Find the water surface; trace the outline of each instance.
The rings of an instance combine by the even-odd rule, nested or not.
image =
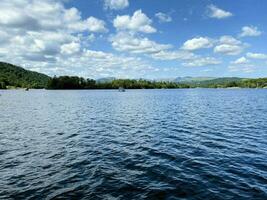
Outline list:
[[[126,199],[260,199],[267,200],[267,90],[256,90],[244,89],[240,90],[214,89],[184,89],[179,90],[127,90],[124,94],[114,90],[70,91],[48,91],[44,90],[16,91],[0,91],[0,199]]]

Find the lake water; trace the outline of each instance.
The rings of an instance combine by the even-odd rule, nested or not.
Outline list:
[[[182,89],[180,90],[128,90],[124,93],[113,90],[91,91],[48,91],[44,90],[16,91],[0,91],[0,199],[112,199],[206,199],[222,200],[229,199],[258,199],[267,200],[267,90],[261,89],[256,90],[244,89],[239,90],[215,89]]]

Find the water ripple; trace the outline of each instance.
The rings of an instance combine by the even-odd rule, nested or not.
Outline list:
[[[190,89],[188,90],[131,90],[121,94],[116,91],[56,91],[32,90],[28,92],[16,91],[1,91],[0,106],[0,199],[108,199],[112,200],[131,199],[223,199],[255,199],[263,200],[267,199],[267,105],[267,90],[240,90]]]

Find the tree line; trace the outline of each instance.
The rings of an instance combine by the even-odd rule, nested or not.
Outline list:
[[[218,78],[210,80],[202,81],[179,82],[165,81],[153,81],[141,79],[137,80],[129,79],[114,79],[107,81],[97,81],[93,79],[87,79],[75,76],[61,76],[52,78],[44,74],[27,70],[17,66],[8,63],[0,62],[0,89],[4,89],[12,87],[23,88],[35,88],[58,89],[117,89],[120,87],[127,89],[150,89],[173,88],[195,88],[199,87],[204,88],[226,88],[230,87],[251,88],[263,88],[267,87],[267,78],[250,79],[234,78]]]
[[[111,81],[105,82],[98,82],[93,79],[85,79],[80,77],[74,76],[63,76],[57,77],[55,76],[49,80],[46,88],[49,89],[117,89],[120,87],[127,89],[157,89],[170,88],[168,89],[175,88],[195,88],[199,87],[204,88],[227,88],[231,87],[250,88],[262,88],[267,87],[267,78],[251,79],[242,79],[220,78],[212,80],[199,82],[180,83],[164,81],[152,81],[141,79],[137,80],[131,79],[116,79]]]
[[[85,79],[80,77],[74,76],[62,76],[58,77],[54,77],[48,81],[47,89],[117,89],[120,87],[122,87],[126,89],[148,89],[175,88],[189,88],[190,86],[186,84],[170,82],[165,82],[159,81],[161,82],[152,81],[141,79],[137,80],[129,79],[118,79],[106,82],[97,82],[96,80],[92,79]]]

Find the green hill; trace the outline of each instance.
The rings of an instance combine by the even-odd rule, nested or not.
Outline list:
[[[45,88],[50,78],[49,76],[36,72],[30,71],[14,65],[2,62],[0,62],[0,90],[2,87],[2,89],[8,86],[24,88]]]
[[[237,86],[237,84],[243,83],[241,82],[247,79],[235,77],[223,77],[221,78],[217,78],[210,80],[198,81],[200,82],[195,82],[196,86],[203,87],[232,87]]]

